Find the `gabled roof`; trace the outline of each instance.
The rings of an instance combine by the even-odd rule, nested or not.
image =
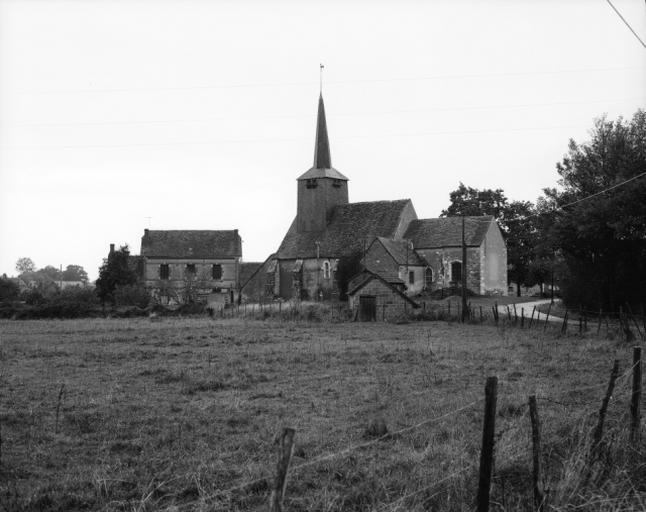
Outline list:
[[[351,283],[355,285],[348,289],[348,295],[354,294],[357,292],[372,280],[376,279],[380,281],[403,299],[410,303],[414,308],[418,308],[419,304],[414,301],[404,293],[398,287],[394,285],[394,281],[386,279],[378,274],[365,269],[359,274],[351,279]]]
[[[241,240],[237,230],[145,230],[141,243],[141,255],[146,257],[163,258],[183,258],[206,259],[241,257]]]
[[[438,218],[412,220],[403,238],[412,240],[415,249],[447,247],[458,247],[462,245],[462,217],[444,217]],[[494,220],[493,216],[471,216],[465,218],[465,241],[467,246],[480,246],[485,237],[490,225]]]
[[[377,240],[383,245],[386,250],[393,258],[398,265],[426,266],[427,262],[418,254],[414,250],[410,245],[410,240],[397,240],[389,238],[377,237]]]
[[[329,224],[325,230],[317,232],[309,232],[299,233],[297,229],[296,220],[292,223],[277,252],[276,258],[281,259],[312,258],[317,257],[317,242],[319,242],[319,256],[327,258],[337,258],[348,255],[356,251],[364,251],[364,245],[377,236],[382,236],[388,238],[394,237],[401,220],[404,209],[411,203],[409,199],[404,200],[364,202],[338,205],[333,210]]]

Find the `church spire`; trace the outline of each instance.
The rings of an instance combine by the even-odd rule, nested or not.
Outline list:
[[[314,158],[314,168],[321,169],[328,169],[332,167],[331,163],[331,159],[325,112],[323,98],[321,93],[319,98],[317,123]]]

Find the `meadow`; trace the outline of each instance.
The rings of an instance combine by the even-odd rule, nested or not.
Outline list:
[[[473,510],[477,488],[485,378],[499,376],[492,510],[532,510],[531,435],[527,404],[528,395],[537,395],[543,431],[543,458],[549,510],[644,510],[646,506],[646,447],[628,443],[631,347],[619,341],[584,335],[559,336],[556,331],[438,321],[400,324],[196,318],[0,321],[1,399],[0,510],[240,511],[265,510],[276,463],[275,437],[285,425],[297,430],[284,506],[287,511],[372,511]],[[620,360],[620,376],[608,410],[602,454],[591,466],[587,457],[590,438],[614,359]],[[380,436],[384,424],[392,435]]]

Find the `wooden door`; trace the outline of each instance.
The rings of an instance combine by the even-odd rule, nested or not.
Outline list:
[[[359,297],[359,317],[360,321],[376,321],[376,296],[363,295]]]

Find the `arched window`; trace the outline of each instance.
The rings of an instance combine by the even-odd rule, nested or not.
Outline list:
[[[330,265],[329,261],[325,261],[323,264],[323,278],[325,279],[329,279],[330,277]]]
[[[425,288],[429,289],[432,287],[433,279],[433,270],[429,267],[427,267],[425,271]]]
[[[462,262],[458,261],[453,261],[450,266],[451,270],[451,282],[456,284],[461,282],[462,276]]]

